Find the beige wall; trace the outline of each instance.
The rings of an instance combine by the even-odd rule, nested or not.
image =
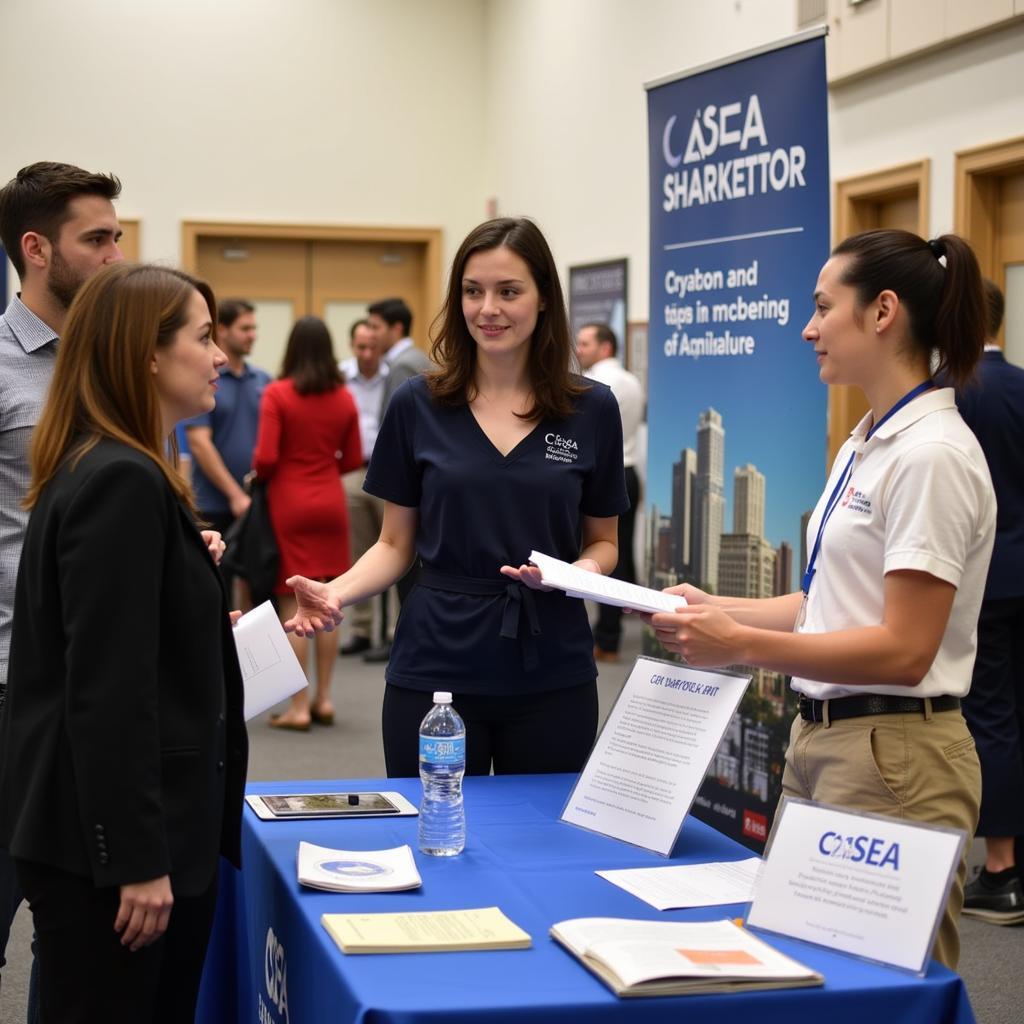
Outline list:
[[[141,218],[143,258],[177,260],[181,219],[228,219],[387,225],[436,225],[444,228],[446,263],[466,230],[485,216],[485,199],[496,196],[500,212],[531,214],[546,230],[560,266],[625,255],[630,259],[631,319],[647,317],[647,162],[644,82],[771,41],[795,31],[795,0],[147,0],[0,0],[0,87],[6,99],[0,181],[31,160],[52,158],[115,171],[124,178],[123,213]],[[1019,25],[833,90],[831,102],[832,176],[843,177],[927,157],[932,161],[932,232],[952,226],[954,150],[1019,134],[1024,120],[1024,27]]]
[[[142,220],[142,257],[178,260],[181,219],[245,220],[443,227],[449,246],[484,216],[480,136],[484,110],[482,86],[484,6],[478,0],[77,0],[0,0],[0,88],[5,98],[0,155],[0,182],[34,159],[57,159],[118,173],[125,186],[119,209]]]

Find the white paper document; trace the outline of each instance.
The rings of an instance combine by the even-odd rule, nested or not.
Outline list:
[[[378,892],[397,891],[418,888],[422,884],[411,849],[408,845],[386,850],[364,851],[350,851],[327,848],[301,841],[298,848],[297,861],[298,880],[302,885],[323,890],[342,892]]]
[[[600,870],[595,873],[659,910],[746,903],[752,900],[756,881],[762,862],[758,856],[739,861],[680,865],[649,868],[609,870]]]
[[[731,718],[751,678],[728,672],[704,670],[641,656],[636,660],[562,813],[562,820],[668,856]]]
[[[247,721],[307,686],[307,680],[289,643],[279,619],[270,601],[266,601],[240,618],[233,631],[244,687],[244,716]]]
[[[687,605],[685,598],[644,587],[585,570],[553,557],[532,550],[528,561],[541,570],[543,584],[565,591],[568,597],[589,599],[599,603],[646,612],[672,612]]]
[[[964,831],[912,823],[902,819],[858,813],[803,800],[787,799],[781,808],[747,920],[751,925],[922,974],[926,970],[937,928],[966,839]]]

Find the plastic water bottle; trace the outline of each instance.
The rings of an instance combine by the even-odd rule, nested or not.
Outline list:
[[[423,793],[419,816],[419,847],[421,852],[435,856],[453,856],[461,853],[465,845],[465,817],[462,790],[462,780],[465,769],[465,725],[451,704],[451,692],[434,692],[434,706],[421,722],[419,737],[419,764]]]

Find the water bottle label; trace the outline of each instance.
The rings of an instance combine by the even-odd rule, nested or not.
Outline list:
[[[448,765],[465,764],[465,737],[447,738],[429,737],[421,735],[419,741],[419,758],[421,762],[438,765]]]

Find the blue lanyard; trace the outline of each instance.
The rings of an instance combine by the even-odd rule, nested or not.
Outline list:
[[[854,450],[845,466],[836,485],[830,495],[825,507],[805,573],[802,580],[802,591],[807,596],[816,571],[815,567],[826,525],[839,502],[840,497],[852,476],[853,465],[857,452]],[[868,431],[865,440],[869,440],[876,431],[880,427],[899,410],[921,394],[935,387],[935,383],[930,379],[918,385],[902,397],[881,419],[874,423]]]

